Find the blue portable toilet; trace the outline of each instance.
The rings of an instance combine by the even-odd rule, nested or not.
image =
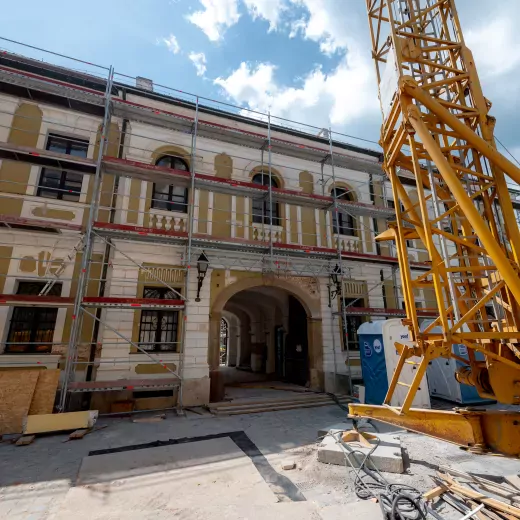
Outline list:
[[[365,387],[365,403],[378,405],[382,404],[386,395],[389,385],[388,381],[385,357],[383,346],[383,336],[382,325],[384,321],[380,321],[368,322],[362,323],[357,332],[360,344],[360,351],[362,374]]]
[[[480,397],[475,387],[469,385],[461,384],[455,379],[455,373],[460,367],[465,366],[462,362],[452,358],[437,358],[432,360],[427,370],[427,374],[428,378],[431,396],[436,397],[460,404],[475,404],[492,403],[496,401]],[[456,355],[465,359],[469,359],[467,347],[461,344],[454,344],[451,351]],[[425,320],[421,325],[421,331],[425,330],[432,322],[432,320]],[[475,352],[476,361],[485,361],[484,355],[479,352]],[[441,326],[433,327],[431,332],[436,333],[442,332]]]
[[[379,405],[383,403],[400,356],[395,347],[396,342],[410,344],[409,332],[408,327],[404,326],[401,319],[377,320],[371,323],[363,323],[358,330],[358,335],[360,343],[360,352],[362,372],[365,386],[365,403]],[[431,408],[427,376],[424,376],[416,393],[412,404],[413,408]],[[394,391],[390,404],[397,407],[402,406],[408,393],[407,387],[398,385]],[[416,374],[416,365],[405,364],[400,374],[399,379],[402,383],[411,384]],[[417,357],[409,358],[416,362],[420,361]]]

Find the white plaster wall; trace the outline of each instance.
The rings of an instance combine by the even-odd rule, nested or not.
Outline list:
[[[13,97],[0,94],[0,142],[7,142],[14,115],[14,113],[19,105],[18,99]]]
[[[6,245],[13,245],[12,259],[9,265],[4,290],[5,294],[16,294],[19,281],[29,280],[46,282],[49,277],[47,270],[53,260],[63,259],[70,253],[77,242],[79,234],[69,232],[61,235],[34,233],[19,231],[13,231],[1,230],[0,235],[0,241]],[[12,311],[12,307],[0,306],[0,337],[4,343],[7,339]],[[70,292],[74,266],[70,262],[58,280],[62,285],[61,296],[67,297],[71,296]],[[66,308],[59,308],[53,339],[54,344],[62,341],[62,337],[66,314]],[[25,272],[20,270],[20,258],[31,257],[35,259],[37,266],[35,272]],[[48,360],[49,356],[44,354],[40,355],[35,354],[30,357],[41,361]],[[42,252],[46,255],[40,263],[37,259]]]

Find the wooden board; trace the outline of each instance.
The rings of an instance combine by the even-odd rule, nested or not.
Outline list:
[[[46,370],[39,371],[39,375],[29,411],[28,415],[52,414],[60,375],[60,369],[48,369]]]
[[[507,483],[519,490],[520,490],[520,476],[518,475],[509,475],[504,477]]]
[[[87,428],[93,428],[98,416],[98,411],[89,410],[91,411],[70,412],[57,414],[35,415],[30,415],[25,418],[23,433],[28,434],[42,433],[82,429]]]
[[[23,419],[27,416],[35,389],[40,371],[34,370],[15,370],[11,371],[0,372],[0,434],[21,433],[23,429]]]

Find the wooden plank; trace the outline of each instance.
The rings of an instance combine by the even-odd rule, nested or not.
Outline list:
[[[520,476],[518,475],[507,475],[509,476],[505,476],[504,478],[508,484],[509,484],[520,491]]]
[[[17,446],[25,446],[30,444],[34,441],[35,437],[35,435],[30,435],[26,436],[23,436],[18,439],[15,444]]]
[[[60,369],[48,369],[39,371],[39,375],[33,396],[28,415],[52,414],[60,375]]]
[[[515,497],[518,491],[514,485],[508,485],[500,484],[491,480],[464,472],[451,467],[440,465],[439,470],[450,475],[465,478],[479,484],[485,484],[490,487],[498,489]],[[507,481],[508,477],[504,477]]]
[[[458,483],[447,475],[440,474],[441,477],[449,483],[450,490],[459,494],[465,497],[486,505],[496,510],[514,517],[520,519],[520,509],[496,499],[491,498],[488,496],[466,487]]]
[[[36,386],[40,370],[8,370],[6,371],[0,371],[0,434],[22,433],[23,429],[23,420],[28,413]]]
[[[23,433],[28,434],[52,432],[64,431],[81,429],[93,427],[98,417],[98,411],[89,410],[89,411],[72,412],[56,414],[36,415],[28,415],[24,421]]]
[[[72,440],[81,439],[91,431],[90,429],[80,429],[76,430],[69,435],[69,439]]]
[[[437,497],[441,495],[445,492],[447,488],[443,486],[438,486],[423,494],[423,500],[428,501],[432,500]]]

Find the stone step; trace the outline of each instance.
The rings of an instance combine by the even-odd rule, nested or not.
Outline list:
[[[256,397],[239,399],[235,399],[231,401],[223,401],[209,404],[211,409],[218,409],[234,407],[251,406],[269,403],[275,404],[292,403],[309,402],[317,400],[333,400],[329,395],[322,393],[310,393],[303,395],[292,395],[288,397],[277,398],[261,397]],[[338,396],[338,399],[347,399],[347,396]]]
[[[265,403],[252,406],[246,406],[211,409],[209,410],[218,415],[233,415],[274,411],[290,410],[297,409],[315,407],[326,406],[334,404],[334,401],[330,398],[323,398],[310,401],[306,401],[295,403],[294,401],[282,403],[273,403],[266,401]],[[339,399],[341,403],[347,404],[349,401],[345,398]]]

